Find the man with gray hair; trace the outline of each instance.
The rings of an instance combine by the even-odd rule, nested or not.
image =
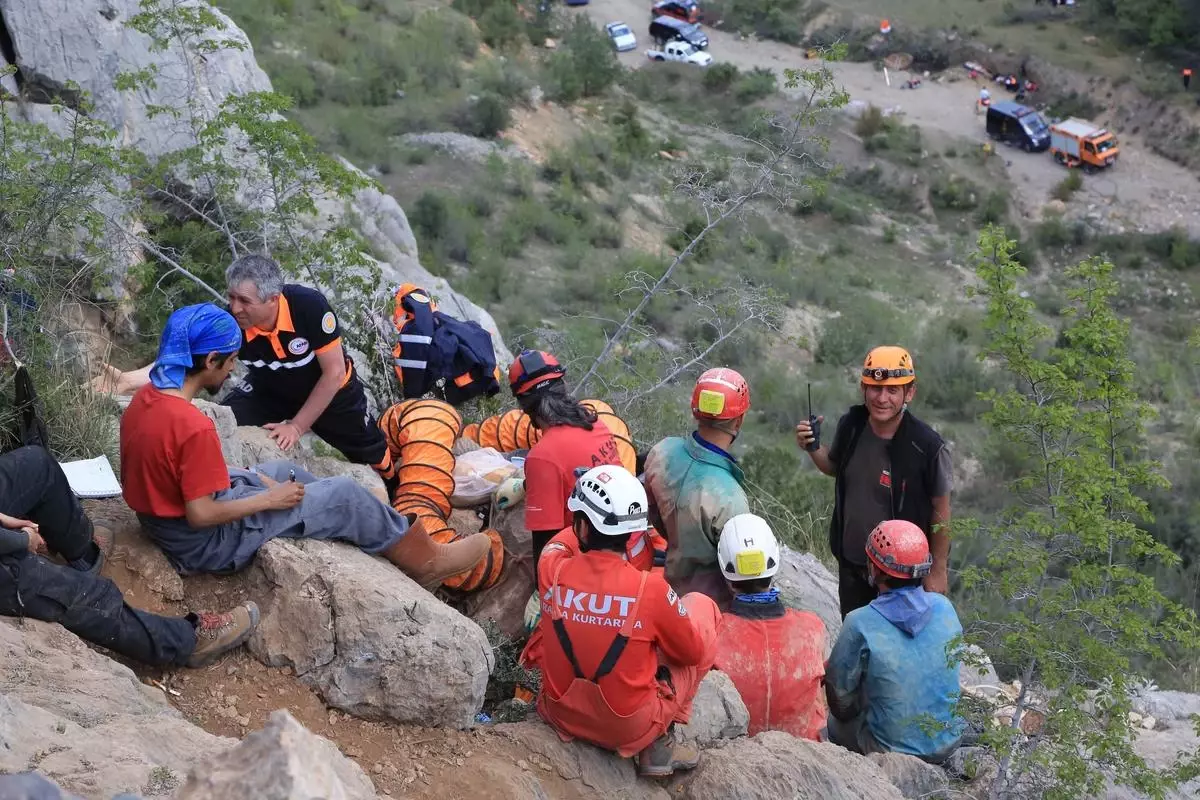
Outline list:
[[[227,294],[231,312],[243,332],[238,358],[249,370],[247,378],[222,401],[232,409],[239,425],[263,426],[284,451],[290,450],[305,432],[311,431],[354,463],[368,464],[383,478],[390,497],[397,487],[397,474],[384,436],[369,413],[364,388],[342,343],[340,323],[326,298],[320,291],[295,284],[284,284],[280,268],[271,258],[253,254],[239,257],[226,270]]]

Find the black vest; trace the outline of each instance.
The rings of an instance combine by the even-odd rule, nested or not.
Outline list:
[[[937,458],[945,443],[935,430],[906,411],[894,436],[888,444],[892,485],[891,498],[892,518],[913,522],[929,536],[932,529],[932,494]],[[852,456],[861,434],[868,424],[868,413],[865,405],[854,405],[839,419],[834,438],[833,450],[841,456],[835,464],[835,502],[830,525],[830,544],[833,555],[841,560],[846,490],[844,469]]]

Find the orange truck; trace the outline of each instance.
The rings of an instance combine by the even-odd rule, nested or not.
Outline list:
[[[1119,154],[1119,147],[1114,134],[1085,120],[1072,118],[1050,125],[1050,151],[1056,160],[1069,167],[1081,167],[1088,173],[1113,166]]]

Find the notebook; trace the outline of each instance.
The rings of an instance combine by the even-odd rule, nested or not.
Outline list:
[[[119,496],[122,490],[107,457],[102,455],[93,459],[76,461],[60,464],[74,493],[80,498],[103,498]]]

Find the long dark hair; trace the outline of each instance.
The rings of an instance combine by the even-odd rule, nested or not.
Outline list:
[[[582,405],[568,393],[565,384],[560,380],[554,380],[544,385],[528,395],[519,396],[518,400],[522,410],[531,417],[537,426],[542,429],[564,425],[592,431],[598,415],[591,409]]]

